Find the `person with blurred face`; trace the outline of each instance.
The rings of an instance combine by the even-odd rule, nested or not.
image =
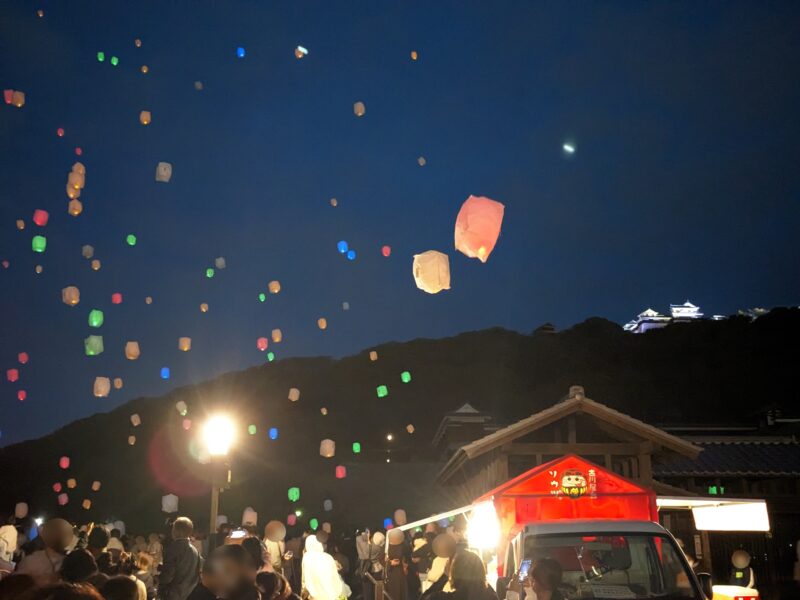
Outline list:
[[[68,548],[72,542],[73,536],[73,528],[65,519],[54,518],[47,521],[42,527],[40,533],[44,545],[44,549],[33,553],[23,559],[17,567],[17,573],[27,574],[34,578],[37,585],[42,586],[59,582],[59,573]]]
[[[180,517],[175,520],[172,529],[172,543],[167,547],[164,558],[164,564],[159,581],[159,599],[164,600],[186,600],[195,587],[199,579],[200,565],[200,558],[196,549],[190,540],[193,532],[193,524],[191,520],[185,517]]]
[[[215,549],[210,558],[212,572],[214,580],[213,584],[216,595],[224,600],[260,600],[260,594],[255,584],[257,572],[257,567],[253,559],[246,549],[239,545],[224,545]]]

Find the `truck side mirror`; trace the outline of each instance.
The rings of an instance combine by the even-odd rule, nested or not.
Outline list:
[[[713,599],[713,591],[712,578],[709,573],[698,573],[697,576],[702,590],[706,598],[709,600]]]

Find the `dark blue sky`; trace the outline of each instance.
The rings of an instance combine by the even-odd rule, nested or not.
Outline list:
[[[713,313],[798,302],[800,139],[800,5],[796,2],[233,2],[54,2],[4,1],[0,7],[0,85],[27,92],[24,109],[0,105],[0,258],[11,262],[0,274],[0,368],[14,367],[20,350],[31,354],[18,383],[0,382],[0,445],[41,434],[76,418],[265,360],[255,341],[279,326],[285,335],[276,355],[344,355],[387,340],[442,336],[497,325],[527,332],[547,320],[564,327],[596,314],[623,323],[648,305],[660,309],[689,298]],[[491,196],[507,205],[503,233],[487,265],[453,251],[453,224],[460,205],[469,194]],[[452,289],[434,296],[416,290],[411,273],[412,254],[430,249],[447,252],[451,257]],[[64,187],[78,145],[87,171],[83,215],[69,217]],[[90,359],[82,352],[90,308],[105,310],[105,354]],[[124,378],[125,387],[102,400],[91,395],[97,375]],[[61,303],[60,290],[68,284],[81,288],[81,303],[72,309]],[[261,304],[257,297],[271,279],[280,280],[284,291]],[[126,340],[139,340],[143,357],[132,363],[122,355]],[[153,181],[158,161],[174,164],[169,185]],[[95,273],[81,254],[83,244],[92,244],[103,267]],[[203,274],[218,255],[227,258],[228,268],[209,281]],[[30,219],[36,207],[50,211],[50,223],[40,232]],[[335,250],[342,238],[359,252],[351,263]],[[35,233],[47,235],[45,255],[30,252]],[[192,336],[192,352],[178,352],[177,337]],[[578,148],[567,159],[560,146],[569,138]],[[141,109],[153,112],[147,128],[137,122]],[[352,115],[355,101],[367,104],[364,118]],[[299,43],[310,51],[301,61],[292,52]],[[158,378],[161,366],[172,368],[169,382]],[[119,290],[126,300],[114,307],[110,295]],[[135,248],[124,243],[128,232],[138,236]],[[379,254],[384,243],[393,247],[390,259]],[[316,328],[320,316],[328,318],[327,332]],[[27,401],[17,402],[17,389],[27,390]]]

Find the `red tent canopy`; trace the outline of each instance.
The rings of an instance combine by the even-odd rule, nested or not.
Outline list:
[[[599,466],[574,455],[568,455],[536,467],[481,496],[475,503],[492,500],[495,505],[503,536],[506,540],[527,523],[582,519],[658,520],[655,493]]]

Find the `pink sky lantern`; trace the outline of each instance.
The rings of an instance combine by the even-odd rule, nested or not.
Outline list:
[[[18,390],[17,395],[19,401],[25,401],[27,397],[27,393],[26,390]]]
[[[83,155],[82,154],[82,148],[80,147],[76,147],[75,150],[75,154],[79,156]]]
[[[8,268],[10,265],[9,261],[7,260],[3,260],[1,264],[2,264],[3,268],[8,269]]]
[[[65,132],[64,128],[59,127],[57,130],[57,136],[59,137],[63,137],[65,133]]]
[[[261,337],[257,339],[257,346],[258,350],[263,351],[267,350],[268,344],[268,339],[265,337]]]
[[[9,382],[16,382],[19,378],[19,373],[18,369],[14,368],[12,368],[7,370],[7,378]]]
[[[69,498],[67,493],[62,493],[58,495],[58,503],[61,507],[65,505],[69,502]]]
[[[4,89],[4,100],[6,104],[11,104],[13,100],[13,96],[14,90],[10,89],[6,89],[5,91]]]
[[[59,482],[57,482],[53,484],[52,488],[55,493],[60,493],[62,489],[62,484]]]
[[[296,515],[294,514],[289,514],[287,517],[287,525],[292,526],[296,525],[297,519]]]
[[[112,294],[112,303],[115,304],[121,304],[123,300],[123,298],[122,293],[117,292]]]
[[[70,458],[67,456],[62,456],[59,460],[59,467],[62,469],[68,469],[70,465]]]
[[[183,429],[187,431],[191,428],[191,423],[192,425],[191,419],[187,418],[182,420],[182,425]]]
[[[454,239],[456,249],[471,258],[477,258],[485,263],[493,250],[500,234],[504,213],[504,205],[486,197],[469,196],[462,206],[456,218]]]
[[[18,353],[18,360],[22,365],[26,364],[29,360],[29,356],[27,352],[22,352]]]
[[[35,224],[41,227],[43,227],[47,225],[49,218],[49,213],[42,209],[36,209],[33,214],[33,218],[32,219]]]
[[[389,257],[391,254],[391,248],[389,245],[385,245],[381,248],[381,252],[384,257]]]
[[[346,478],[347,473],[346,468],[345,466],[341,465],[340,465],[336,467],[335,471],[335,475],[337,479],[342,479]]]

